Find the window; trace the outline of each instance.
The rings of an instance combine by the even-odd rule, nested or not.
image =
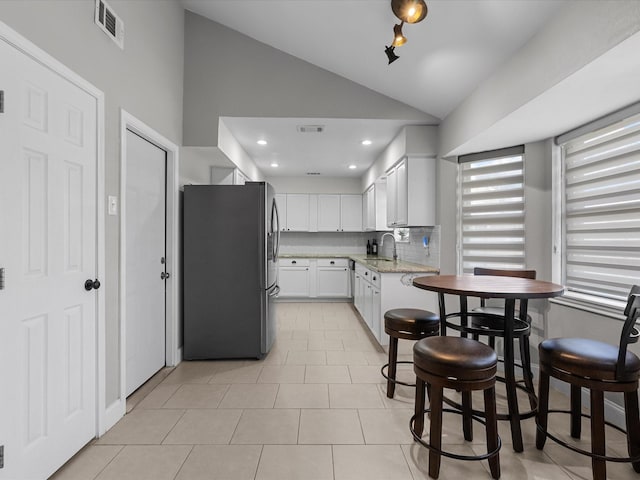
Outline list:
[[[480,267],[510,269],[521,269],[525,267],[524,228],[524,148],[520,146],[496,151],[467,155],[459,157],[458,175],[459,183],[458,206],[459,252],[458,271],[462,273],[472,273],[474,267]]]
[[[598,129],[561,143],[560,201],[562,214],[558,216],[561,251],[561,280],[573,297],[590,302],[615,306],[617,301],[624,301],[632,284],[640,283],[640,115],[636,114],[606,127]]]

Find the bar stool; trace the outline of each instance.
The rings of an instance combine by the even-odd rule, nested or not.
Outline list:
[[[414,369],[416,377],[415,413],[410,421],[410,429],[415,440],[429,449],[429,477],[438,478],[440,469],[441,456],[462,460],[481,460],[488,459],[492,478],[500,478],[499,451],[501,447],[501,441],[498,434],[495,393],[497,362],[497,355],[492,348],[473,339],[454,337],[439,336],[422,339],[414,345]],[[442,412],[454,413],[463,415],[463,429],[465,440],[472,441],[472,420],[480,421],[486,427],[487,453],[476,456],[460,455],[442,450]],[[443,388],[453,389],[462,392],[462,411],[455,409],[443,409]],[[471,393],[476,390],[482,390],[484,394],[484,420],[472,414]],[[424,415],[430,411],[430,430],[428,443],[421,438],[424,428]],[[425,410],[425,385],[429,392],[430,408]]]
[[[631,462],[635,471],[640,473],[640,414],[638,400],[638,393],[640,374],[640,359],[626,348],[629,344],[637,342],[640,334],[635,324],[640,318],[640,286],[632,286],[625,310],[626,319],[622,329],[619,346],[584,338],[549,338],[539,344],[540,371],[539,380],[539,410],[537,416],[536,448],[542,450],[547,438],[573,451],[592,458],[592,473],[594,480],[606,480],[606,461]],[[626,431],[629,457],[613,457],[606,455],[605,425],[624,431],[604,419],[604,392],[622,392],[624,396]],[[572,438],[579,439],[581,432],[581,418],[586,417],[591,419],[591,452],[584,450],[557,437],[547,431],[548,417],[549,412],[570,414],[570,433]],[[570,384],[570,410],[549,410],[549,390],[550,376]],[[581,388],[589,389],[591,408],[590,415],[581,413]]]
[[[396,384],[414,387],[416,385],[396,380],[397,364],[410,364],[413,362],[405,361],[397,362],[398,339],[419,340],[431,336],[438,335],[440,326],[439,315],[429,311],[418,309],[405,308],[401,309],[393,309],[388,311],[384,314],[385,324],[385,332],[390,336],[389,353],[389,362],[381,367],[381,373],[387,380],[387,398],[393,398]],[[384,372],[388,367],[388,374]]]

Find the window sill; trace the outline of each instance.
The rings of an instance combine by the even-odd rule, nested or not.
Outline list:
[[[625,320],[624,311],[625,303],[620,301],[604,299],[574,292],[567,292],[564,296],[550,299],[550,303],[556,304],[596,314],[623,321]]]

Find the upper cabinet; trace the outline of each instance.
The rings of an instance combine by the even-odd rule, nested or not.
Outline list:
[[[363,228],[362,196],[353,194],[319,194],[317,197],[317,231],[334,232],[338,231],[343,232],[360,232]]]
[[[379,231],[390,230],[387,226],[387,194],[386,181],[378,181],[369,187],[363,196],[363,205],[364,231]]]
[[[418,156],[407,156],[387,172],[387,226],[392,228],[414,226],[428,226],[435,225],[436,220],[435,216],[436,194],[435,188],[436,168],[436,159]]]
[[[251,181],[237,168],[231,167],[226,167],[212,166],[210,170],[210,183],[214,185],[244,185],[247,181]]]
[[[310,231],[310,221],[309,194],[286,194],[286,219],[287,217],[286,228],[287,231],[299,231],[306,232]]]

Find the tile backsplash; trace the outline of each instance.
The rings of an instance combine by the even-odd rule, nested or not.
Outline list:
[[[384,246],[380,247],[381,239],[383,232],[343,232],[339,233],[329,232],[286,232],[281,235],[281,243],[280,252],[286,254],[319,254],[323,253],[332,254],[366,254],[366,241],[376,239],[379,246],[379,255],[392,258],[393,243],[387,236]],[[418,227],[410,228],[409,242],[398,242],[397,251],[399,259],[405,261],[439,268],[440,262],[440,227]],[[429,249],[423,248],[423,239],[425,235],[429,240]]]

